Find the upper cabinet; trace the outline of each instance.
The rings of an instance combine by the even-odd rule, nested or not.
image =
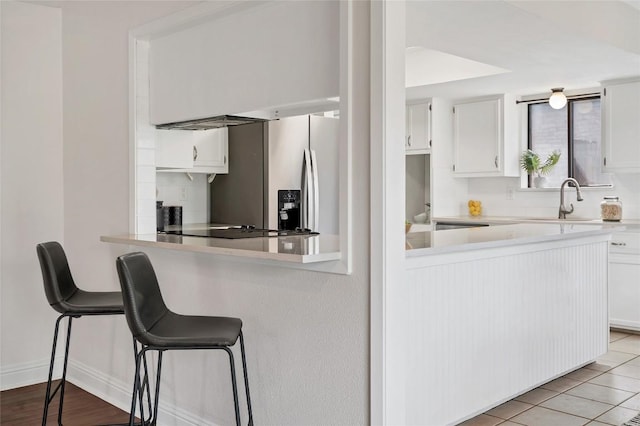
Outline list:
[[[239,115],[250,112],[255,116],[263,116],[277,109],[281,112],[299,105],[326,103],[335,108],[335,103],[328,100],[339,96],[339,44],[340,2],[326,1],[306,2],[244,2],[231,12],[229,8],[222,10],[222,15],[173,33],[151,39],[149,49],[150,123],[155,125],[223,115]],[[234,13],[233,19],[229,19],[228,13]]]
[[[191,132],[172,130],[158,130],[155,131],[156,138],[155,147],[155,164],[157,169],[164,170],[191,168],[193,167],[193,160],[191,136]]]
[[[626,82],[617,82],[603,83],[603,96],[604,102],[602,110],[602,143],[603,167],[605,171],[621,173],[628,172],[640,172],[640,81],[628,81]]]
[[[210,174],[228,174],[228,128],[200,131],[170,130],[157,130],[156,147],[156,167],[158,171],[171,172],[205,173]]]
[[[219,129],[200,131],[194,131],[193,136],[193,150],[194,166],[196,172],[224,174],[228,173],[228,129]]]
[[[428,154],[431,150],[431,102],[407,105],[406,112],[406,131],[405,144],[406,154]]]
[[[501,176],[520,176],[518,160],[519,145],[518,140],[518,118],[516,112],[515,97],[508,95],[499,95],[485,98],[465,100],[454,103],[453,111],[454,135],[453,149],[454,153],[453,157],[454,161],[452,168],[454,175],[461,177]]]

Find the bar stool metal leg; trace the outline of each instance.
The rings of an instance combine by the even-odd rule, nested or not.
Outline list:
[[[152,425],[155,425],[157,421],[158,410],[159,396],[160,383],[161,379],[161,375],[162,361],[163,351],[158,351],[158,357],[157,368],[156,379],[155,390],[154,405],[152,421]]]
[[[251,403],[247,371],[244,341],[242,330],[239,335],[240,339],[241,354],[242,360],[244,381],[245,383],[245,388],[248,410],[249,420],[248,425],[253,426],[253,421]]]
[[[70,344],[71,330],[73,316],[68,316],[68,326],[67,331],[65,351],[63,368],[63,372],[61,380],[60,396],[59,401],[58,420],[58,424],[62,425],[61,419],[62,419],[64,396],[66,381],[66,377],[68,361],[68,356]]]
[[[64,315],[60,315],[57,319],[55,324],[51,355],[49,372],[46,391],[42,423],[42,426],[46,426],[47,417],[48,413],[48,407],[51,400],[52,399],[51,392],[52,377],[53,373],[58,334],[60,321],[64,318]],[[54,393],[55,396],[55,390]]]
[[[140,413],[141,425],[151,424],[152,418],[152,407],[150,389],[147,360],[146,357],[146,353],[142,353],[142,367],[144,370],[144,375],[141,382],[138,386],[139,395],[138,396],[140,407]],[[134,363],[138,362],[137,361],[137,357],[139,353],[138,348],[138,342],[132,337],[134,352]],[[149,410],[149,417],[145,419],[144,405],[143,404],[145,390],[147,397],[147,406]]]
[[[236,378],[234,360],[233,354],[231,350],[227,347],[222,347],[227,352],[229,356],[231,373],[232,385],[234,401],[235,412],[236,420],[236,426],[240,426],[240,418],[238,398]]]
[[[142,355],[145,350],[144,346],[141,351],[136,353],[136,359],[134,381],[132,393],[132,399],[130,413],[129,422],[129,426],[134,426],[135,413],[136,407],[136,398],[138,395],[138,388],[142,392],[140,385],[140,379],[139,375],[140,371],[140,366]],[[140,404],[142,407],[142,397],[140,397]],[[144,419],[141,414],[141,421],[144,422]]]
[[[64,394],[66,379],[66,375],[71,332],[72,316],[65,315],[63,314],[58,317],[55,324],[49,372],[45,396],[45,400],[43,412],[42,425],[46,426],[49,406],[58,391],[60,390],[58,417],[57,420],[58,425],[62,425],[61,421],[63,408]],[[67,337],[66,335],[65,353],[63,363],[63,374],[60,382],[51,393],[52,381],[59,330],[59,327],[61,320],[66,317],[68,318]]]

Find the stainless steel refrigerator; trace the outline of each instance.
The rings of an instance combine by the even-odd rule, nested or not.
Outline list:
[[[306,115],[265,122],[229,127],[229,174],[218,175],[210,185],[210,222],[225,224],[249,224],[270,229],[278,229],[278,190],[301,190],[302,225],[316,232],[338,235],[338,173],[339,151],[338,147],[339,119],[331,117]]]

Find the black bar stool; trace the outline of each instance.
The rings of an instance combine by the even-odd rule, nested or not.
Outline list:
[[[49,405],[59,389],[60,394],[57,424],[61,425],[68,358],[71,334],[72,319],[88,315],[124,315],[124,309],[121,292],[90,292],[79,289],[73,279],[64,250],[58,242],[45,242],[37,245],[37,252],[42,272],[45,292],[49,303],[55,310],[61,314],[56,320],[43,414],[42,425],[46,426]],[[52,393],[51,389],[54,364],[60,321],[68,316],[68,322],[62,378]],[[149,386],[146,376],[143,385]],[[145,418],[143,413],[141,418]]]
[[[151,424],[155,425],[157,418],[162,359],[163,351],[171,350],[221,349],[228,353],[230,364],[236,423],[240,426],[240,417],[234,360],[230,347],[234,345],[239,337],[248,410],[248,424],[253,425],[252,414],[241,320],[237,318],[201,316],[187,316],[174,313],[167,308],[163,300],[154,270],[146,254],[138,252],[118,256],[116,263],[122,290],[126,319],[134,337],[141,345],[141,350],[137,353],[135,378],[130,415],[130,425],[133,425],[142,356],[149,350],[158,351],[157,371],[153,413]]]

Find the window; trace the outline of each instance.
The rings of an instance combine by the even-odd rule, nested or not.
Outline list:
[[[558,110],[551,108],[547,102],[541,103],[532,103],[528,105],[528,148],[539,154],[542,160],[555,150],[559,151],[561,155],[559,162],[547,176],[547,187],[560,187],[564,179],[571,177],[575,178],[581,186],[596,186],[611,185],[610,175],[601,172],[601,129],[600,96],[593,96],[573,99],[569,99],[565,108]],[[533,186],[529,176],[529,187]]]

